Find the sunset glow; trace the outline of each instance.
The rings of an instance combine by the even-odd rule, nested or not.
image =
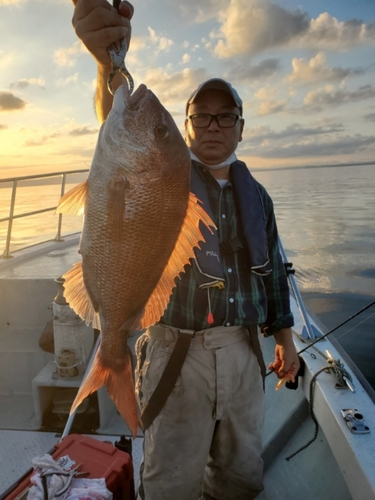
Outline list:
[[[244,101],[245,131],[238,153],[253,168],[287,166],[370,162],[375,160],[375,67],[373,58],[375,42],[375,2],[368,0],[350,1],[270,0],[193,0],[188,3],[146,0],[134,3],[133,37],[126,63],[137,85],[145,82],[172,114],[182,131],[185,101],[200,82],[215,75],[232,81]],[[0,0],[1,37],[0,58],[0,178],[53,170],[87,168],[90,164],[99,128],[93,108],[96,69],[94,61],[76,37],[71,24],[73,5],[68,1]]]

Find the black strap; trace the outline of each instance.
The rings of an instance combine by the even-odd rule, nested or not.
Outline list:
[[[174,387],[186,357],[193,335],[191,334],[179,332],[177,340],[169,360],[158,384],[150,399],[142,411],[139,423],[140,427],[144,431],[151,425],[153,421],[160,412],[167,400]]]
[[[263,380],[263,388],[265,387],[264,383],[266,374],[266,367],[263,356],[262,350],[260,345],[257,326],[250,326],[248,328],[250,340],[251,343],[259,364],[261,373]]]
[[[242,249],[246,248],[245,247],[244,241],[238,237],[227,240],[225,241],[224,241],[220,244],[220,248],[223,253],[230,254]]]

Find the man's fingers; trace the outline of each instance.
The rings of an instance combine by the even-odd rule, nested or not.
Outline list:
[[[92,10],[98,7],[102,7],[111,10],[117,10],[106,0],[72,0],[73,5],[78,8],[80,12],[83,17],[89,13]],[[124,1],[119,4],[119,13],[123,16],[130,20],[133,16],[134,12],[134,8],[132,4],[128,1]]]
[[[95,44],[96,48],[106,50],[111,44],[116,42],[120,40],[127,35],[127,31],[125,27],[124,28],[118,27],[109,27],[102,30],[92,33],[87,34],[85,40],[85,45],[89,46],[89,47]]]
[[[120,3],[119,8],[119,13],[123,16],[129,19],[132,19],[134,12],[134,8],[132,4],[131,3],[127,1],[124,1]]]
[[[276,391],[280,389],[286,382],[295,382],[295,377],[289,373],[288,373],[283,376],[283,377],[277,384],[275,388]]]
[[[119,15],[116,9],[105,0],[78,0],[74,10],[73,19],[73,26],[81,21],[94,14],[99,14],[103,15],[106,13],[112,13],[115,19]]]
[[[86,16],[80,20],[73,18],[73,25],[76,29],[76,33],[80,38],[84,37],[84,33],[94,33],[107,28],[115,27],[121,29],[126,26],[126,31],[129,31],[129,20],[122,18],[115,10],[114,12],[98,8],[91,12]]]

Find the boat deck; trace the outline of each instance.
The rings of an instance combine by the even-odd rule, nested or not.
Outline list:
[[[29,247],[26,249],[13,252],[11,258],[5,259],[0,259],[0,279],[29,279],[33,278],[56,279],[71,268],[74,263],[80,261],[81,257],[78,252],[79,238],[79,234],[73,234],[64,237],[64,241],[49,241]]]
[[[352,500],[352,496],[343,480],[341,471],[333,455],[326,437],[321,429],[317,441],[311,447],[288,462],[284,459],[306,443],[313,435],[314,425],[308,414],[307,404],[303,397],[301,388],[296,391],[278,391],[276,399],[267,397],[266,421],[264,430],[265,490],[258,496],[259,500],[299,500],[298,492],[303,491],[305,500]],[[5,430],[0,420],[0,447],[2,457],[6,458],[0,470],[0,496],[13,485],[25,473],[30,469],[32,458],[48,453],[60,439],[60,435],[52,432],[43,432],[22,430],[32,423],[32,418],[22,422],[22,414],[33,414],[33,402],[30,396],[16,398],[12,396],[6,402],[4,397],[0,398],[1,408],[7,407],[7,421],[14,425],[13,430]],[[135,478],[135,484],[138,484],[140,462],[141,464],[143,439],[139,437],[132,441]],[[113,434],[104,434],[90,435],[97,439],[114,442],[118,440],[123,430],[115,421],[108,426]],[[266,392],[267,396],[274,396],[275,381],[268,376]],[[16,428],[19,424],[25,426]]]
[[[51,305],[57,290],[54,280],[70,269],[72,265],[80,259],[78,252],[78,235],[71,235],[63,243],[50,242],[32,247],[25,251],[15,252],[12,259],[0,259],[0,365],[0,444],[3,466],[0,470],[0,495],[31,467],[31,458],[49,451],[60,438],[60,432],[40,432],[41,426],[35,411],[35,399],[31,390],[31,381],[40,375],[53,360],[53,354],[42,352],[38,343],[41,332],[52,315]],[[348,391],[332,391],[332,376],[324,373],[318,380],[316,386],[316,413],[322,425],[317,439],[311,446],[289,461],[284,458],[311,440],[314,432],[314,425],[308,414],[308,405],[305,397],[311,377],[322,365],[322,358],[308,355],[304,357],[308,367],[307,374],[297,391],[283,389],[275,393],[276,378],[272,375],[266,378],[266,418],[264,430],[265,491],[259,496],[259,500],[353,500],[370,500],[369,491],[375,491],[371,474],[371,457],[375,456],[369,443],[374,443],[375,424],[370,435],[350,436],[338,410],[361,401],[362,391],[353,394]],[[121,435],[131,435],[116,411],[108,411],[108,418],[104,419],[96,430],[96,438],[104,440],[117,441]],[[262,338],[262,347],[266,363],[274,358],[274,340]],[[136,482],[141,458],[142,436],[133,441]],[[294,310],[297,333],[302,327],[298,312]],[[363,412],[369,419],[372,406],[367,402]],[[102,402],[107,398],[112,405],[105,391],[99,390],[98,395]],[[360,452],[358,457],[347,457],[354,447]],[[301,349],[305,345],[296,338],[297,349]],[[344,479],[350,476],[350,491]]]

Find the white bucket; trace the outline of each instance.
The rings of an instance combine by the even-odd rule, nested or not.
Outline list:
[[[64,377],[69,377],[83,374],[87,365],[94,343],[94,332],[92,327],[88,327],[82,319],[72,310],[68,304],[63,305],[53,302],[53,319],[55,358],[59,374]],[[67,366],[66,361],[59,367],[59,359],[69,359],[72,361],[71,366]],[[67,352],[71,355],[67,358]]]

